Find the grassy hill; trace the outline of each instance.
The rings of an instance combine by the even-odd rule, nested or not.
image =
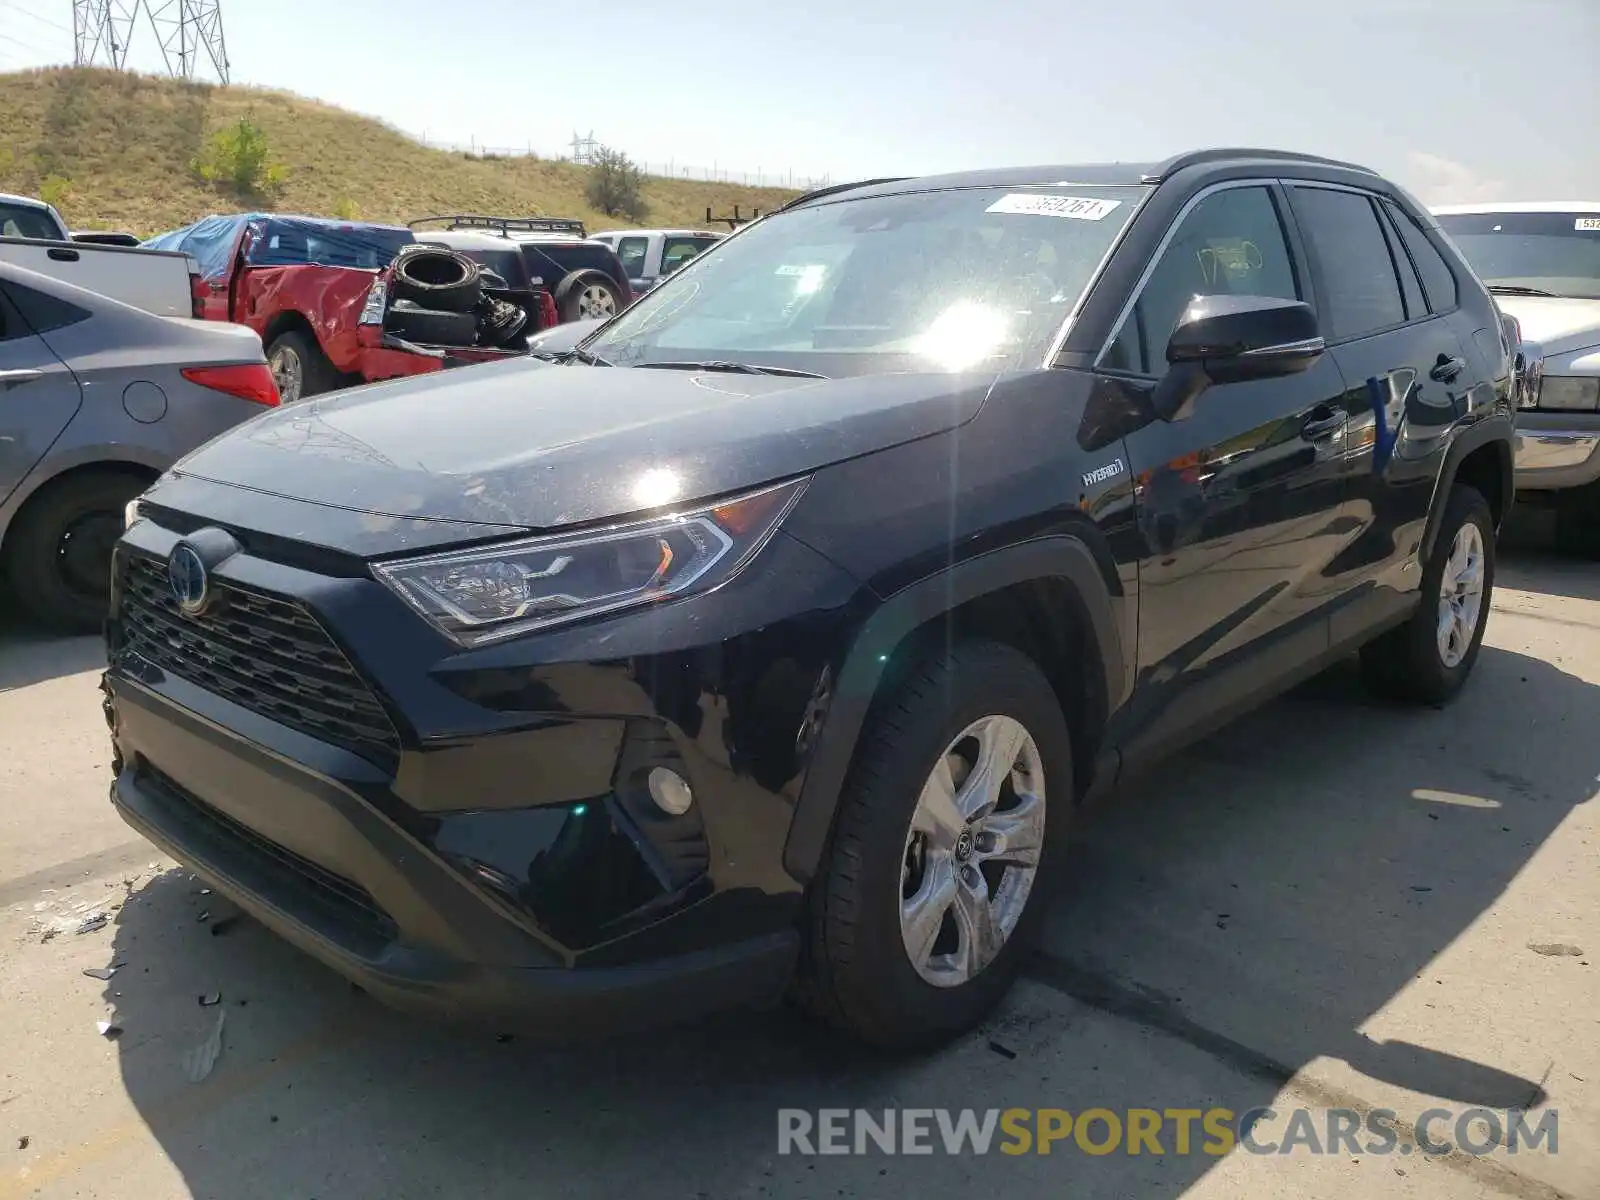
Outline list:
[[[234,86],[225,88],[98,69],[57,68],[0,74],[0,191],[37,195],[47,191],[73,228],[121,229],[148,235],[188,223],[207,213],[261,208],[382,221],[402,221],[438,212],[466,212],[579,217],[593,229],[630,224],[594,211],[584,203],[584,169],[565,162],[526,157],[491,158],[427,148],[373,119],[282,92]],[[265,132],[272,160],[286,172],[282,185],[269,197],[243,195],[202,181],[192,165],[214,132],[246,115]],[[649,224],[703,224],[707,204],[720,214],[733,205],[768,210],[794,194],[785,190],[651,177],[645,187]]]

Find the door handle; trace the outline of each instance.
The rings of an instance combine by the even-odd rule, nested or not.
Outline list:
[[[1465,370],[1466,364],[1464,358],[1440,354],[1436,363],[1429,373],[1431,379],[1437,382],[1446,383],[1452,382]]]
[[[0,370],[0,386],[8,386],[30,382],[42,377],[44,371],[37,369],[14,369],[10,370]]]
[[[1310,414],[1301,427],[1301,437],[1306,440],[1313,441],[1329,436],[1339,431],[1347,424],[1348,414],[1342,410],[1335,410],[1328,406],[1319,406]]]
[[[76,262],[81,258],[78,251],[71,249],[59,247],[52,247],[47,252],[47,257],[55,261]]]

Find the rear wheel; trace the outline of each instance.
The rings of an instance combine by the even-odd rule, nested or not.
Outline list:
[[[111,551],[123,530],[125,506],[149,484],[136,476],[109,472],[74,475],[47,486],[29,500],[7,538],[3,564],[7,585],[19,605],[40,623],[63,632],[98,633],[109,608]]]
[[[289,330],[277,335],[267,350],[267,360],[278,389],[281,403],[289,404],[304,398],[332,390],[339,386],[340,376],[311,336],[302,330]]]
[[[1416,703],[1439,704],[1451,699],[1465,682],[1478,656],[1490,606],[1495,572],[1496,536],[1490,507],[1479,492],[1463,484],[1452,490],[1430,559],[1424,568],[1419,607],[1408,621],[1364,646],[1361,652],[1362,673],[1369,687],[1382,697]]]
[[[1045,907],[1041,894],[1055,872],[1073,799],[1069,729],[1049,683],[1033,661],[1009,646],[970,641],[921,666],[877,712],[863,736],[861,757],[843,794],[833,844],[810,898],[812,928],[799,983],[802,998],[821,1016],[868,1042],[894,1050],[932,1046],[975,1026],[1012,985]]]

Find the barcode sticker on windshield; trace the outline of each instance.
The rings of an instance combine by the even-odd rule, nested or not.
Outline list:
[[[1600,217],[1576,218],[1574,229],[1580,231],[1600,231]]]
[[[986,212],[1025,215],[1039,215],[1098,221],[1117,208],[1122,201],[1032,193],[1015,193],[1004,196],[987,207]]]

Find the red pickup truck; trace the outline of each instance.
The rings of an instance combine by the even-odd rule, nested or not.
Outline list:
[[[532,282],[519,255],[417,248],[415,235],[405,227],[249,212],[213,216],[142,243],[148,249],[180,249],[193,257],[200,271],[193,279],[196,316],[244,324],[260,334],[284,403],[351,384],[429,372],[526,353],[525,337],[557,323],[556,306],[548,290]],[[455,276],[454,289],[417,280],[411,272],[434,278],[442,266],[445,277]],[[436,289],[438,312],[418,302]],[[432,255],[434,273],[421,269]],[[462,272],[462,257],[477,265]],[[455,267],[437,260],[454,255]]]

